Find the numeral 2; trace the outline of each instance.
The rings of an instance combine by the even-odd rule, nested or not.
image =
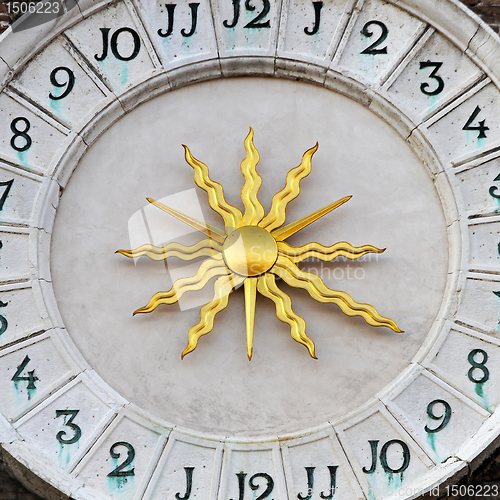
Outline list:
[[[369,30],[370,26],[375,25],[381,29],[381,33],[378,39],[368,47],[361,52],[361,54],[375,55],[380,54],[387,54],[387,46],[379,49],[376,48],[384,42],[387,38],[388,34],[388,30],[386,26],[382,21],[373,20],[366,23],[363,28],[361,32],[364,37],[370,38],[374,35],[373,31]]]
[[[114,451],[117,447],[122,446],[127,448],[127,458],[112,471],[108,475],[108,477],[120,477],[133,476],[135,475],[135,471],[134,467],[128,470],[122,470],[132,463],[135,457],[135,450],[131,444],[127,442],[120,441],[113,444],[110,449],[110,454],[113,459],[119,459],[121,454]]]

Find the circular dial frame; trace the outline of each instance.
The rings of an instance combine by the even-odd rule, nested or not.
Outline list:
[[[493,33],[454,1],[420,1],[417,8],[411,1],[344,0],[330,4],[295,0],[259,3],[216,0],[162,5],[128,0],[116,3],[101,2],[25,32],[4,34],[0,40],[2,91],[0,95],[1,252],[0,355],[1,441],[6,451],[51,485],[75,499],[118,498],[247,498],[253,490],[260,498],[384,498],[394,494],[411,499],[463,474],[487,452],[498,431],[499,373],[498,295],[500,213],[497,186],[500,134],[497,118],[500,105],[496,59],[500,45]],[[441,200],[447,235],[448,265],[444,298],[432,327],[404,370],[360,408],[315,427],[260,437],[201,432],[161,420],[121,396],[102,379],[76,347],[58,311],[49,264],[55,215],[63,189],[71,190],[71,174],[113,129],[142,103],[190,84],[236,76],[258,76],[302,80],[347,97],[389,124],[409,146],[427,172]],[[33,42],[19,49],[20,36]]]

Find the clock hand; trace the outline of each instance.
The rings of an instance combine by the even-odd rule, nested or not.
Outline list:
[[[331,204],[304,217],[281,228],[275,230],[271,233],[276,241],[282,241],[294,234],[338,207],[350,200],[353,196],[347,196]]]
[[[147,201],[181,221],[209,237],[220,243],[224,242],[226,235],[223,231],[214,226],[207,224],[181,212],[165,205],[151,198],[147,198]]]

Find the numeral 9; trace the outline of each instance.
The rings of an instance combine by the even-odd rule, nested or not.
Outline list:
[[[51,72],[50,77],[50,81],[53,86],[60,88],[67,87],[60,96],[55,96],[51,93],[49,93],[49,98],[53,100],[59,100],[65,98],[72,90],[74,86],[75,82],[75,76],[73,72],[69,68],[65,67],[57,67]],[[67,73],[67,81],[60,83],[57,79],[57,75],[60,71]]]
[[[426,425],[425,430],[428,434],[439,432],[447,426],[451,417],[452,413],[451,406],[446,401],[438,399],[438,400],[431,401],[427,407],[427,415],[432,419],[437,421],[442,420],[438,427],[431,429]],[[444,410],[442,414],[437,416],[434,412],[434,408],[436,404],[444,405]]]

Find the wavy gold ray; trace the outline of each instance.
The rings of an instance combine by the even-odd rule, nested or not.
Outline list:
[[[316,258],[323,261],[329,262],[340,256],[353,260],[357,259],[369,253],[382,253],[386,249],[380,249],[371,245],[365,245],[360,247],[356,247],[346,242],[339,242],[331,246],[327,247],[318,243],[314,242],[298,247],[293,247],[284,242],[278,242],[278,249],[281,254],[289,258],[292,262],[297,263],[301,262],[309,258]]]
[[[305,330],[306,325],[303,318],[293,312],[290,297],[281,291],[276,285],[275,278],[272,274],[267,274],[258,278],[258,291],[264,296],[270,299],[275,303],[277,316],[279,320],[289,325],[291,329],[291,335],[293,339],[307,348],[312,358],[317,359],[315,355],[315,346],[313,341],[306,335]]]
[[[279,227],[285,222],[286,214],[286,207],[288,203],[297,197],[300,193],[300,181],[311,173],[311,163],[312,157],[318,148],[318,142],[314,147],[306,151],[303,156],[300,165],[290,170],[287,175],[285,187],[280,191],[274,195],[271,208],[268,214],[260,221],[259,226],[271,231]]]
[[[173,304],[179,300],[185,292],[199,290],[213,277],[228,274],[228,270],[222,260],[222,256],[217,256],[214,258],[208,259],[203,262],[194,276],[183,278],[176,280],[172,288],[168,291],[159,292],[155,293],[146,306],[136,310],[133,314],[142,313],[148,313],[152,311],[161,304]]]
[[[209,169],[205,164],[194,157],[187,146],[183,145],[185,152],[185,157],[186,161],[194,170],[194,177],[195,183],[207,193],[210,207],[222,217],[225,223],[226,229],[233,229],[239,227],[242,215],[240,210],[226,202],[222,186],[218,183],[212,180],[209,175]]]
[[[350,200],[353,196],[348,196],[341,199],[298,220],[271,232],[272,236],[278,241],[282,241],[286,239],[307,226]]]
[[[374,307],[368,304],[357,303],[345,292],[333,290],[329,289],[323,282],[320,277],[312,273],[307,273],[302,271],[289,259],[281,255],[279,255],[276,263],[271,272],[282,278],[285,282],[291,286],[304,289],[316,300],[323,303],[333,303],[339,306],[344,313],[349,316],[361,316],[369,324],[373,326],[384,326],[390,328],[395,332],[402,333],[402,332],[394,321],[379,314]]]
[[[207,239],[203,239],[193,245],[187,246],[174,242],[169,243],[163,247],[159,247],[149,244],[145,244],[133,250],[128,250],[120,249],[115,252],[130,258],[137,258],[141,256],[146,256],[151,259],[157,261],[165,260],[170,257],[176,257],[183,260],[193,260],[199,257],[211,257],[222,251],[222,246],[213,240]]]
[[[188,335],[188,345],[181,355],[181,360],[187,354],[193,351],[197,346],[199,338],[204,335],[209,333],[213,328],[215,316],[227,306],[228,302],[229,294],[233,288],[241,284],[245,278],[232,274],[228,276],[223,276],[216,280],[214,287],[215,292],[213,300],[202,307],[200,311],[200,322],[191,328]]]
[[[240,222],[240,226],[255,225],[261,220],[264,215],[264,210],[257,197],[258,191],[262,183],[262,179],[256,170],[256,166],[260,158],[259,154],[253,143],[253,130],[250,126],[250,130],[244,142],[246,152],[246,156],[241,165],[241,171],[245,179],[245,183],[241,192],[241,198],[245,208],[245,212]]]

